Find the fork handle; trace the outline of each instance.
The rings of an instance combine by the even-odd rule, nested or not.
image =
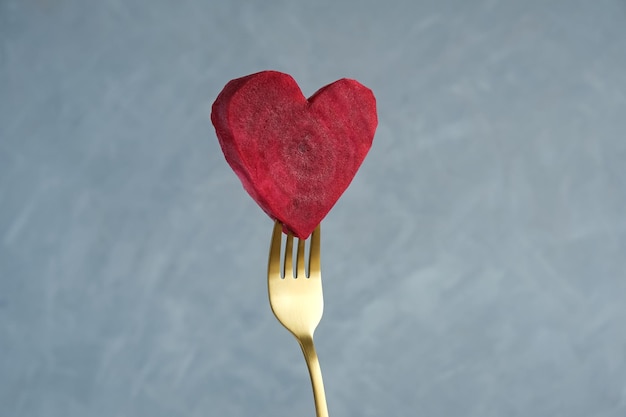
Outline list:
[[[305,358],[309,372],[312,385],[317,417],[328,417],[328,412],[321,370],[319,360],[315,348],[312,336],[300,338],[298,340]]]

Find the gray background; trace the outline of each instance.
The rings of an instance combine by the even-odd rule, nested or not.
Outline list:
[[[275,320],[268,307],[264,275],[272,223],[248,196],[222,157],[209,116],[210,104],[228,80],[267,68],[292,73],[307,96],[340,77],[357,78],[377,94],[380,123],[373,147],[355,181],[323,223],[323,268],[326,308],[317,338],[331,416],[513,416],[624,417],[626,408],[626,4],[623,0],[577,1],[163,1],[0,0],[0,414],[9,417],[52,416],[312,416],[313,402],[305,366],[296,342]]]

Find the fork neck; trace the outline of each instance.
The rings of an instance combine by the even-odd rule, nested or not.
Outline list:
[[[298,339],[306,361],[309,372],[312,385],[317,417],[328,417],[328,412],[321,370],[319,360],[315,348],[312,335],[306,335],[299,338]]]

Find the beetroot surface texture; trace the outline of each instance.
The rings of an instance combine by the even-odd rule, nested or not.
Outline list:
[[[376,102],[372,91],[354,80],[341,79],[322,88],[306,100],[294,79],[289,75],[273,71],[265,71],[230,81],[218,96],[212,108],[211,119],[227,162],[238,176],[247,192],[270,217],[281,221],[286,228],[300,238],[306,238],[328,213],[349,185],[370,148],[377,125]]]

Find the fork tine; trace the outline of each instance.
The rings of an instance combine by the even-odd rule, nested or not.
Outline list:
[[[311,236],[310,243],[309,268],[309,277],[319,277],[321,270],[320,247],[321,224],[316,227]]]
[[[292,261],[293,253],[293,235],[290,231],[287,237],[285,250],[284,275],[285,278],[290,277],[294,277],[293,268],[293,259]]]
[[[280,260],[281,248],[282,225],[279,221],[275,221],[270,248],[269,258],[268,265],[268,276],[271,278],[280,277],[281,259]]]
[[[306,278],[305,267],[305,239],[298,238],[297,261],[297,269],[296,278]]]

